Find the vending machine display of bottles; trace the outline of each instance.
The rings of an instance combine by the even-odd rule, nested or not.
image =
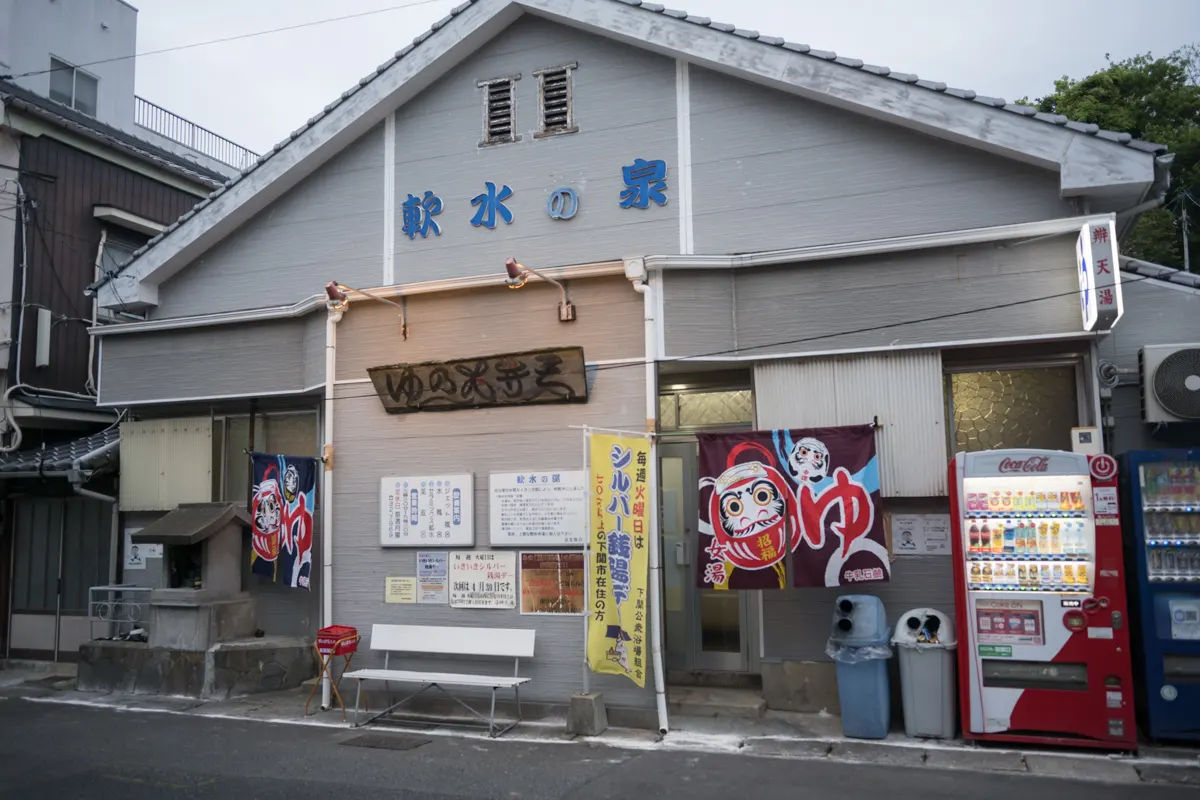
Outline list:
[[[1125,454],[1125,499],[1131,511],[1127,514],[1126,560],[1133,609],[1136,615],[1135,662],[1144,694],[1139,705],[1142,726],[1152,739],[1200,741],[1200,450],[1184,451],[1142,451]]]
[[[963,523],[964,547],[969,564],[967,582],[971,590],[1086,592],[1091,588],[1093,530],[1089,511],[1090,485],[1083,477],[1053,477],[1031,475],[964,479],[966,518]]]

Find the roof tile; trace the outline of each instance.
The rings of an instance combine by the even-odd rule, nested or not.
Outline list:
[[[912,84],[922,88],[1029,116],[1028,107],[1007,103],[1004,99],[978,95],[971,89],[948,88],[944,83],[919,79],[916,75],[894,72],[885,66],[865,65],[857,58],[840,58],[835,52],[812,49],[809,45],[794,43],[779,37],[761,35],[756,31],[739,29],[734,25],[713,21],[708,17],[688,15],[685,11],[670,9],[656,3],[647,3],[640,0],[618,0],[627,5],[641,8],[649,12],[659,13],[694,24],[758,41],[767,46],[772,46],[838,63],[849,68],[860,68],[867,72]],[[393,59],[380,66],[377,72],[361,81],[325,107],[323,112],[310,118],[307,124],[242,171],[240,176],[225,185],[231,186],[255,170],[291,141],[331,112],[358,90],[408,54],[454,17],[464,12],[479,0],[467,0],[454,8],[449,16],[440,20],[397,53]],[[1133,139],[1129,134],[1104,130],[1095,125],[1078,123],[1067,126],[1072,130],[1122,144],[1146,153],[1161,153],[1167,151],[1165,146]],[[1059,126],[1068,125],[1068,119],[1059,115],[1043,115],[1035,111],[1034,118]],[[135,259],[177,227],[177,222],[133,254]]]

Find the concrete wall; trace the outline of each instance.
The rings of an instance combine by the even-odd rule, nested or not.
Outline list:
[[[910,131],[699,68],[690,69],[693,223],[697,253],[737,253],[997,225],[1073,215],[1070,205],[1059,198],[1059,175]]]
[[[1065,236],[1013,246],[982,245],[907,252],[779,267],[665,272],[664,290],[666,355],[670,357],[717,354],[742,354],[755,357],[980,340],[1082,332],[1073,238]],[[946,314],[974,311],[958,316]]]
[[[1098,344],[1099,359],[1111,361],[1121,368],[1138,370],[1138,352],[1143,346],[1162,344],[1189,344],[1200,347],[1200,290],[1144,278],[1126,272],[1123,287],[1124,315],[1111,334]],[[1200,447],[1200,423],[1173,424],[1159,428],[1144,423],[1141,406],[1141,375],[1122,375],[1118,386],[1113,389],[1109,414],[1115,417],[1116,427],[1111,434],[1110,451],[1117,454],[1132,450]]]
[[[395,623],[537,629],[536,656],[521,670],[534,678],[521,692],[521,700],[562,704],[581,687],[582,618],[574,615],[521,615],[518,610],[453,609],[447,605],[401,605],[384,603],[385,577],[415,575],[416,548],[380,548],[380,478],[393,475],[474,474],[475,549],[488,549],[488,475],[492,471],[582,469],[582,433],[569,426],[584,424],[630,430],[645,429],[645,366],[636,362],[626,366],[604,365],[594,370],[587,404],[516,407],[388,416],[369,382],[341,383],[334,401],[337,467],[334,500],[334,620],[368,633],[373,623]],[[589,363],[642,356],[642,299],[623,278],[572,281],[572,295],[580,313],[577,323],[557,322],[555,292],[535,286],[514,293],[501,287],[466,293],[414,297],[409,300],[412,334],[407,342],[397,341],[390,309],[371,303],[354,303],[339,328],[339,380],[365,380],[365,366],[478,356],[534,348],[580,345]],[[610,706],[650,708],[654,701],[651,687],[641,690],[622,677],[592,675],[592,689],[603,691]],[[511,664],[399,657],[407,667],[467,671],[511,668]],[[354,663],[382,664],[382,653],[365,652],[365,643]]]
[[[136,52],[137,9],[121,0],[18,0],[11,3],[0,3],[0,61],[7,62],[14,73],[49,70],[51,54],[72,64],[91,64],[83,69],[98,79],[97,119],[124,130],[132,128],[134,110],[135,60],[124,57]],[[49,94],[50,74],[44,73],[16,80],[20,85],[45,96]],[[118,58],[122,59],[99,64],[93,62]]]

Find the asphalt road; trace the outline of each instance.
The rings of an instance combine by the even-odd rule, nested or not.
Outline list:
[[[757,758],[742,755],[631,751],[578,744],[540,744],[443,737],[419,737],[428,742],[411,750],[376,749],[345,744],[363,732],[33,703],[14,698],[0,700],[0,798],[127,800],[189,798],[233,798],[453,800],[662,800],[666,798],[740,800],[744,798],[918,800],[1197,800],[1196,789],[1145,784],[1113,786],[1009,775]]]

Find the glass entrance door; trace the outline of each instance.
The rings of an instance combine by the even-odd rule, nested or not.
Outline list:
[[[664,621],[668,670],[742,672],[748,671],[746,605],[740,592],[697,589],[694,573],[698,533],[698,452],[696,442],[660,445],[661,522],[663,563]]]

